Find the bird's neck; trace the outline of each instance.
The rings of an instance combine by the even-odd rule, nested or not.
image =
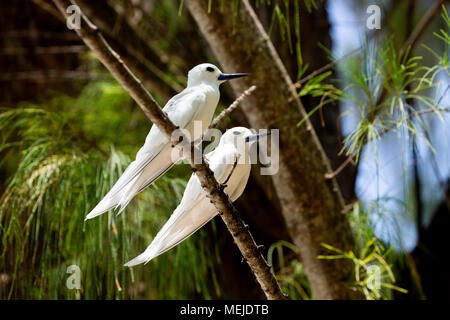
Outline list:
[[[187,87],[189,88],[200,87],[209,87],[213,89],[214,90],[218,91],[219,89],[218,85],[217,83],[213,83],[205,81],[201,81],[191,82],[188,81]]]

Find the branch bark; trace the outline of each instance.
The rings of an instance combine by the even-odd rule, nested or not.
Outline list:
[[[224,118],[231,114],[241,103],[244,99],[250,95],[256,88],[256,86],[252,85],[251,87],[246,90],[236,99],[233,102],[230,106],[222,111],[211,123],[208,128],[209,129],[215,128],[220,121]]]
[[[400,50],[401,54],[404,54],[408,48],[413,47],[417,41],[426,29],[433,19],[440,11],[441,7],[445,0],[437,0],[433,6],[427,12],[420,21],[417,26],[414,30],[410,35]]]
[[[109,4],[104,0],[102,1],[78,0],[77,3],[85,15],[91,17],[93,23],[99,28],[109,45],[119,54],[126,64],[145,84],[149,86],[163,98],[168,99],[178,91],[182,89],[179,85],[172,80],[168,79],[166,73],[169,68],[153,50],[149,44],[136,33],[126,20],[123,20]]]
[[[426,114],[441,112],[450,112],[450,108],[435,108],[431,109],[428,109],[416,111],[409,114],[406,118],[402,119],[398,122],[396,122],[385,128],[378,133],[377,132],[378,140],[387,133],[396,127],[397,127],[399,122],[401,122],[413,119],[414,117]],[[354,164],[354,155],[350,155],[337,169],[332,172],[325,174],[326,179],[331,179],[335,177],[341,173],[343,169],[351,163]],[[364,148],[370,141],[365,139],[363,143]]]
[[[416,27],[412,33],[405,42],[400,50],[400,57],[402,56],[410,50],[412,50],[417,41],[438,12],[444,0],[438,0],[427,12],[423,17]],[[369,120],[374,123],[378,115],[378,111],[382,109],[377,107],[384,102],[388,97],[388,93],[384,85],[381,92],[376,100],[375,105],[369,106],[372,110],[369,114]]]
[[[444,0],[437,0],[435,3],[427,12],[422,18],[402,46],[400,50],[400,55],[403,56],[408,50],[412,50],[420,37],[432,21],[434,17],[438,14],[441,7],[444,4]],[[374,105],[370,106],[372,110],[368,116],[370,121],[375,122],[377,115],[381,108],[377,108],[388,96],[388,94],[385,87],[382,87],[381,93],[379,95]],[[338,175],[351,163],[355,165],[357,164],[353,161],[355,156],[351,155],[335,170],[326,174],[325,177],[328,179],[334,178]],[[394,123],[390,128],[386,129],[381,132],[380,136],[391,130],[395,125]],[[412,117],[416,116],[418,114],[412,113]],[[364,141],[365,146],[369,141]],[[327,66],[322,69],[326,70]],[[446,3],[449,0],[445,0]],[[410,3],[407,5],[411,5]]]
[[[194,155],[198,150],[190,153],[190,162],[192,169],[198,177],[204,190],[219,212],[227,227],[265,294],[268,299],[286,299],[266,261],[259,251],[247,227],[239,218],[239,214],[232,204],[227,195],[223,192],[223,188],[216,180],[212,172],[202,156],[202,164],[195,164]],[[97,27],[82,14],[82,22],[80,28],[75,29],[80,37],[132,97],[142,109],[147,117],[171,140],[172,132],[177,129],[139,80],[131,72],[109,45],[98,31]],[[73,3],[68,0],[53,0],[62,14],[67,18],[66,8]],[[189,141],[182,132],[179,141]]]
[[[283,216],[292,239],[298,248],[310,284],[317,299],[340,299],[363,298],[360,294],[352,290],[348,285],[353,279],[353,271],[351,262],[343,260],[319,260],[318,256],[327,253],[320,243],[327,243],[346,251],[355,249],[355,243],[348,219],[341,212],[344,207],[343,200],[335,180],[328,180],[324,178],[325,173],[330,171],[330,166],[318,139],[309,121],[303,126],[297,128],[297,123],[307,115],[296,93],[293,84],[274,47],[247,0],[240,1],[237,12],[230,6],[213,5],[209,12],[207,0],[185,0],[186,5],[224,69],[241,70],[251,73],[251,79],[245,79],[236,83],[231,83],[235,93],[242,92],[252,82],[258,87],[251,96],[243,102],[242,107],[252,127],[280,128],[280,142],[279,173],[272,177],[276,191],[281,203]]]

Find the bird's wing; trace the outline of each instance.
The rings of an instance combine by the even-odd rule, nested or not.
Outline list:
[[[178,152],[172,153],[173,149],[170,143],[166,143],[164,147],[152,161],[145,166],[140,173],[137,179],[132,182],[126,190],[119,203],[121,208],[118,213],[122,212],[134,196],[151,184],[170,169],[180,158]],[[198,112],[204,104],[206,100],[205,94],[193,90],[176,99],[172,98],[167,107],[165,107],[168,116],[171,121],[182,128],[186,127],[194,119]]]
[[[207,197],[201,186],[200,182],[197,176],[193,174],[188,183],[181,202],[169,219],[158,233],[149,246],[142,254],[125,264],[125,266],[133,266],[147,262],[172,248],[187,238],[212,219],[217,214],[217,210]],[[210,166],[214,173],[217,180],[221,183],[232,174],[233,164],[219,163],[217,157],[211,157]]]
[[[118,214],[120,214],[134,197],[135,195],[139,193],[155,181],[169,170],[179,159],[178,153],[172,154],[173,149],[171,144],[167,143],[164,147],[152,161],[145,166],[141,172],[128,186],[124,191],[122,196],[118,204],[120,207]]]
[[[156,126],[153,126],[148,136],[154,136],[155,145],[151,145],[148,143],[151,139],[146,139],[146,143],[144,145],[139,151],[134,161],[130,163],[130,164],[111,189],[90,213],[86,216],[86,220],[93,218],[115,207],[119,204],[120,200],[126,193],[126,189],[138,179],[138,175],[162,150],[167,142],[162,139],[158,134],[154,134]]]
[[[187,88],[180,93],[171,98],[163,109],[163,110],[168,116],[168,117],[173,123],[181,128],[185,128],[195,117],[200,109],[202,108],[206,101],[206,97],[205,93],[201,90],[197,88]]]
[[[159,129],[156,125],[153,125],[146,139],[144,146],[137,152],[136,159],[130,164],[122,175],[112,188],[102,200],[86,217],[86,219],[91,219],[121,204],[123,209],[129,203],[134,196],[157,179],[171,168],[179,159],[179,157],[172,159],[171,153],[171,147],[168,139]],[[183,128],[192,121],[205,102],[206,98],[204,93],[190,89],[186,89],[168,101],[163,110],[166,112],[170,120],[176,125]]]

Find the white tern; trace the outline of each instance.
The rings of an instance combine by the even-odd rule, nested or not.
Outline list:
[[[207,197],[203,189],[197,176],[193,174],[188,182],[181,201],[169,219],[158,233],[151,243],[143,253],[124,265],[131,267],[142,263],[146,263],[172,248],[187,238],[218,214],[217,210]],[[249,153],[251,144],[256,141],[262,136],[270,133],[258,135],[252,133],[249,129],[242,127],[235,127],[225,132],[215,150],[207,154],[205,158],[219,183],[225,184],[224,190],[233,202],[240,197],[243,192],[248,180],[251,168],[250,154]]]
[[[205,63],[196,66],[189,71],[188,75],[187,88],[170,99],[163,109],[173,123],[181,128],[188,130],[192,141],[201,138],[201,134],[205,131],[211,122],[220,97],[219,85],[228,80],[245,76],[248,74],[225,74],[212,64]],[[119,214],[136,195],[169,170],[180,159],[173,159],[170,141],[159,129],[156,125],[153,125],[142,148],[136,153],[136,158],[128,167],[111,189],[90,213],[86,217],[86,221],[112,209],[120,207]],[[200,134],[194,132],[194,121],[200,121],[202,126]]]

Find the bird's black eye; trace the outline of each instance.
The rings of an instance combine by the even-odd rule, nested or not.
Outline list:
[[[234,131],[233,133],[234,135],[238,135],[241,133],[238,131]]]
[[[214,68],[212,67],[208,67],[205,69],[209,72],[214,72]]]

